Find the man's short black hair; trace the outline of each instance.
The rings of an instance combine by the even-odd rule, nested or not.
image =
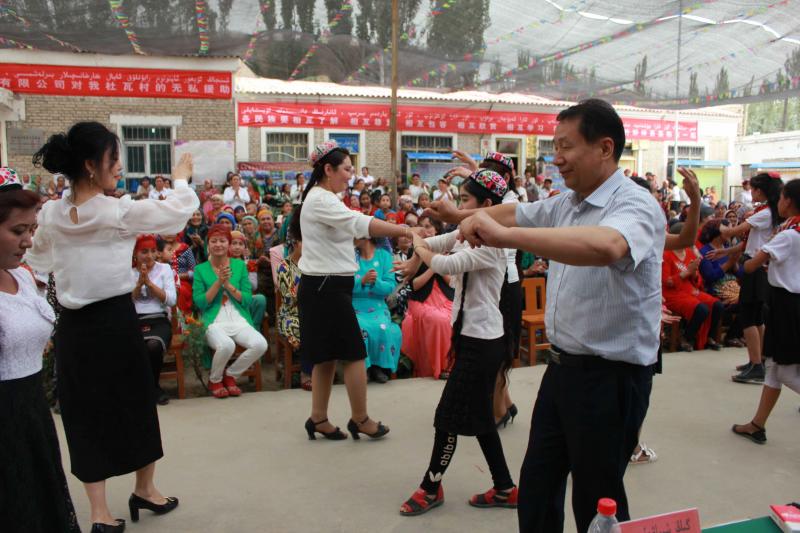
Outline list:
[[[595,142],[605,137],[611,138],[614,144],[613,154],[615,162],[619,162],[625,143],[625,133],[622,120],[614,109],[608,102],[598,99],[587,99],[560,112],[556,118],[560,122],[565,120],[580,119],[579,131],[587,142]]]
[[[545,178],[544,181],[544,183],[550,182],[552,185],[553,180],[550,178]]]

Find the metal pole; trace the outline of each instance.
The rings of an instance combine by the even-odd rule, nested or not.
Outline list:
[[[398,171],[397,148],[397,105],[398,71],[397,67],[399,54],[398,45],[399,13],[398,0],[392,0],[392,33],[391,38],[392,42],[391,46],[392,54],[391,58],[392,62],[391,67],[391,102],[390,125],[390,147],[391,169],[391,188],[392,204],[397,206],[397,183]]]
[[[676,105],[678,105],[677,100],[679,100],[680,88],[680,71],[681,57],[682,35],[682,12],[683,0],[680,0],[679,3],[678,32],[676,78],[676,86],[675,93]],[[675,112],[674,137],[674,146],[672,176],[673,181],[678,182],[677,178],[678,174],[677,170],[678,166],[678,155],[679,123],[679,111],[676,106]]]

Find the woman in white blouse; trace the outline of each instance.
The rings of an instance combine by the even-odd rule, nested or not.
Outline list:
[[[178,506],[177,498],[164,498],[154,484],[155,461],[163,456],[151,371],[146,348],[131,295],[135,285],[130,273],[132,252],[138,233],[175,234],[182,230],[200,201],[187,184],[192,172],[191,156],[185,154],[173,172],[176,187],[167,199],[133,201],[128,195],[119,199],[105,195],[103,191],[115,188],[121,168],[118,137],[98,122],[80,122],[71,127],[68,133],[53,135],[34,157],[35,164],[68,177],[72,193],[59,200],[46,203],[38,215],[38,229],[26,260],[34,270],[54,273],[58,301],[63,308],[56,328],[55,343],[59,400],[73,472],[84,484],[91,506],[92,532],[123,532],[125,523],[114,519],[106,502],[105,479],[136,471],[136,484],[129,500],[132,521],[138,520],[140,507],[163,515]]]
[[[226,188],[223,195],[224,203],[235,209],[236,207],[240,207],[244,208],[250,201],[250,196],[246,188],[241,186],[241,178],[238,174],[234,174],[231,178],[230,183],[230,187]]]
[[[55,426],[45,396],[42,380],[43,352],[49,341],[55,319],[53,308],[39,295],[31,272],[20,266],[22,256],[31,246],[31,239],[35,225],[39,196],[36,192],[25,190],[13,169],[0,168],[0,317],[0,456],[0,530],[10,533],[47,532],[72,533],[80,531],[64,474]]]
[[[366,390],[365,345],[352,303],[352,295],[357,267],[352,239],[373,236],[411,236],[411,229],[382,221],[347,208],[337,195],[346,189],[353,169],[348,150],[339,147],[335,141],[329,141],[317,147],[309,159],[314,172],[301,199],[302,203],[299,214],[303,238],[303,253],[299,265],[302,275],[298,291],[298,304],[303,361],[314,364],[312,375],[312,412],[305,426],[310,439],[315,439],[315,432],[336,441],[347,437],[327,420],[327,412],[337,360],[344,361],[344,377],[350,401],[352,415],[347,427],[355,440],[362,433],[374,438],[384,437],[390,429],[367,415]]]
[[[157,262],[157,241],[155,235],[143,234],[137,238],[134,250],[134,265],[131,271],[135,284],[132,295],[142,332],[147,348],[155,387],[157,402],[162,406],[170,402],[167,394],[160,388],[159,381],[164,355],[171,343],[172,333],[169,311],[177,302],[177,292],[173,270],[168,264]]]
[[[455,296],[452,309],[453,335],[451,356],[453,365],[436,411],[434,422],[435,431],[433,453],[421,485],[401,507],[400,512],[406,516],[420,515],[444,502],[441,480],[454,454],[458,435],[476,436],[489,467],[495,485],[489,491],[472,496],[468,503],[479,508],[496,507],[517,508],[517,492],[506,463],[493,412],[493,398],[498,371],[505,378],[512,359],[510,324],[498,308],[508,259],[504,249],[488,247],[472,248],[465,242],[458,242],[459,231],[450,233],[425,239],[414,235],[415,258],[399,267],[407,275],[415,273],[422,260],[435,274],[455,276]],[[473,174],[463,183],[460,193],[460,209],[475,209],[500,204],[508,190],[505,180],[496,172],[484,168]]]

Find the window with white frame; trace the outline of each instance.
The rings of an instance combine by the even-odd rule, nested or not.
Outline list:
[[[305,132],[266,132],[264,136],[265,151],[265,161],[270,162],[287,162],[304,161],[308,159],[309,141],[309,133]]]
[[[694,146],[678,145],[678,159],[687,160],[705,160],[705,146]],[[674,157],[674,145],[668,145],[668,157]]]
[[[452,152],[454,148],[454,140],[452,136],[413,135],[401,135],[401,172],[403,176],[407,176],[408,172],[407,154],[416,152],[439,153],[447,154]]]
[[[705,146],[687,145],[678,145],[678,159],[681,160],[700,161],[705,160]],[[668,157],[667,164],[667,177],[672,178],[673,176],[674,152],[674,145],[670,144],[667,148]]]
[[[121,141],[124,160],[123,160],[126,176],[139,176],[170,175],[172,168],[172,126],[140,126],[126,125],[121,128]]]

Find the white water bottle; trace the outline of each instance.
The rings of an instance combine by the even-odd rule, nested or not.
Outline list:
[[[616,514],[617,504],[613,499],[607,498],[601,498],[598,503],[597,509],[598,513],[591,522],[587,533],[619,533],[620,529],[615,514]]]

